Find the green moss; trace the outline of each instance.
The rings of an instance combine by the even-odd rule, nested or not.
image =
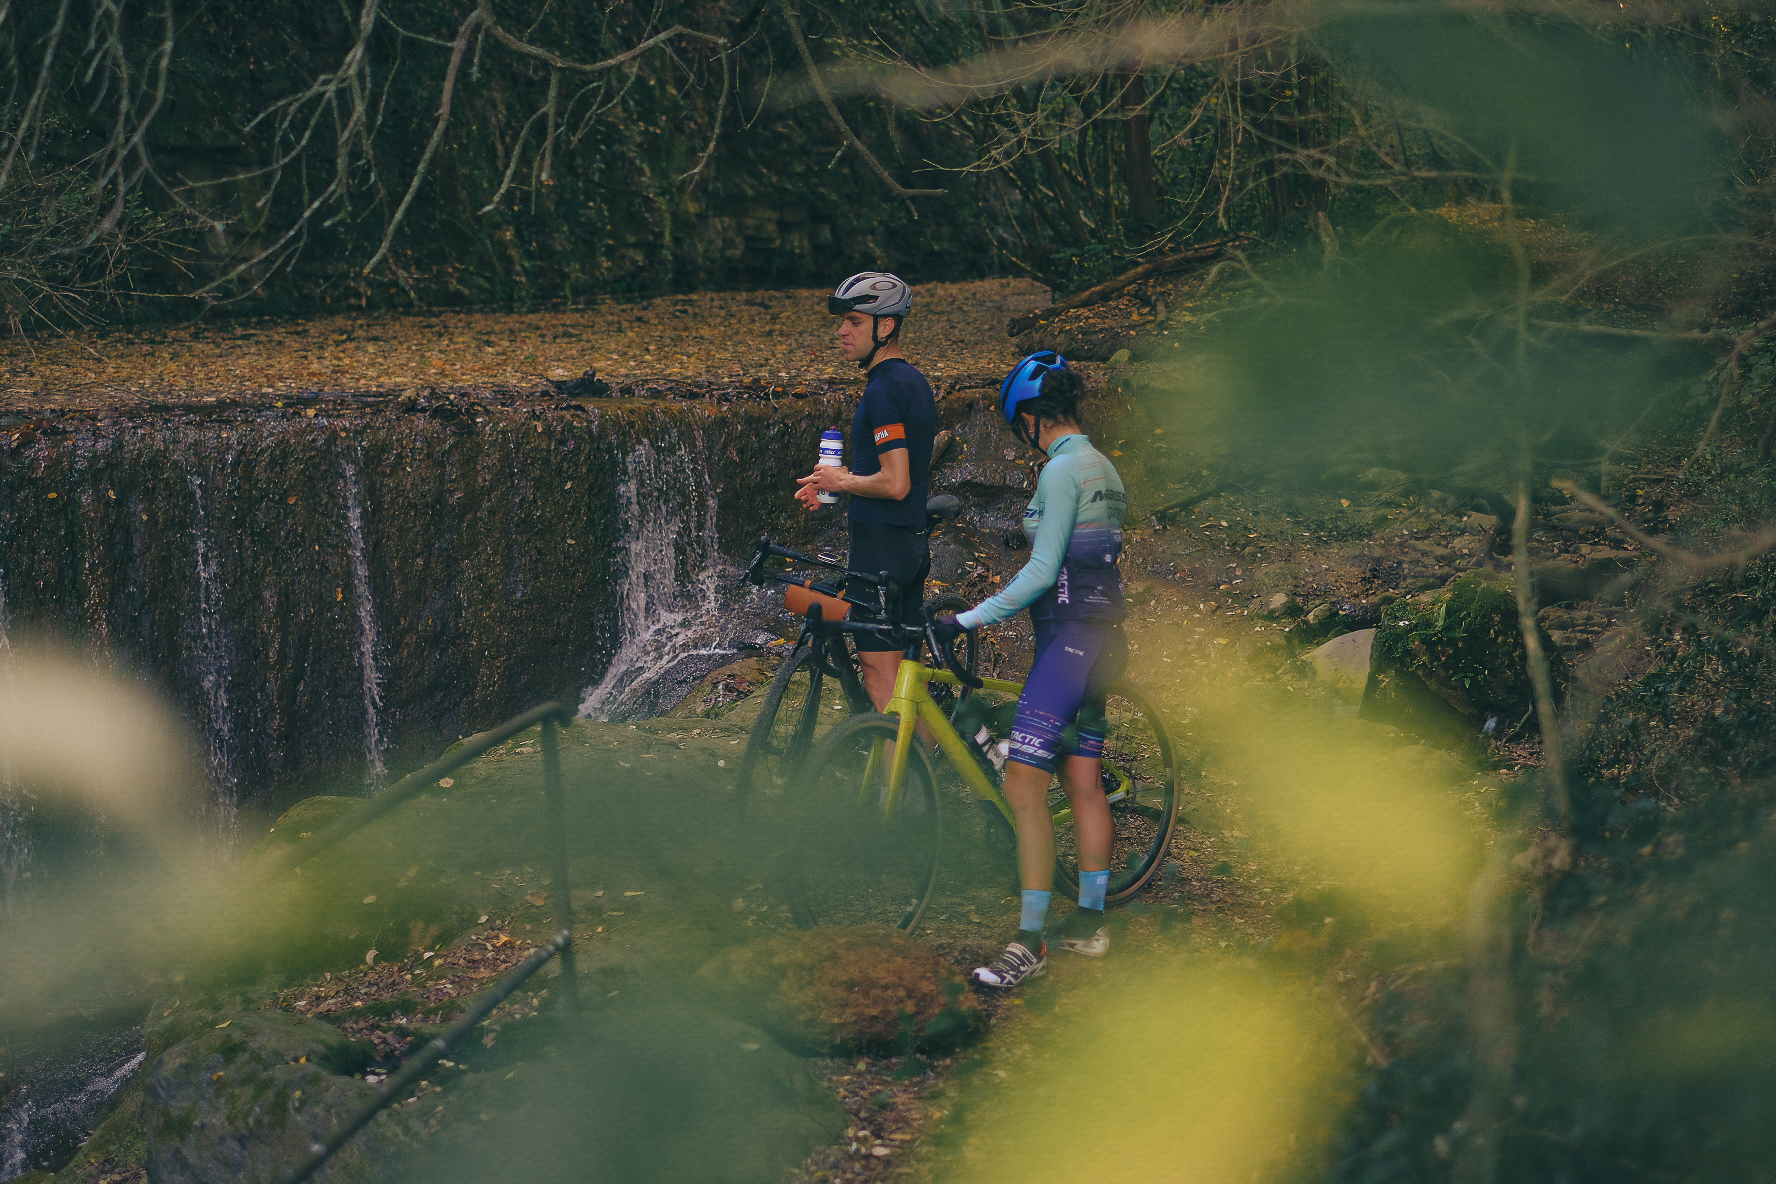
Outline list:
[[[184,1141],[194,1131],[196,1119],[196,1105],[190,1105],[180,1110],[167,1112],[153,1125],[153,1134],[156,1141],[170,1144]]]
[[[1527,711],[1533,699],[1515,595],[1509,580],[1491,571],[1476,570],[1466,573],[1442,590],[1390,606],[1374,640],[1373,666],[1382,677],[1405,673],[1413,674],[1464,715],[1500,714],[1515,717]],[[1542,634],[1543,653],[1556,655],[1552,641]]]

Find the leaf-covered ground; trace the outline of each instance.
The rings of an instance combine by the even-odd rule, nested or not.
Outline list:
[[[614,385],[646,380],[855,384],[862,378],[838,353],[833,318],[825,311],[826,288],[699,293],[642,302],[533,313],[438,311],[344,315],[306,321],[261,319],[0,338],[0,409],[32,413],[231,400],[267,401],[314,392],[385,392],[430,386],[532,388],[581,377],[589,368]],[[1004,329],[1010,317],[1047,302],[1049,289],[1026,280],[990,280],[966,283],[933,283],[920,286],[902,343],[936,384],[960,374],[1004,372],[1019,355]]]

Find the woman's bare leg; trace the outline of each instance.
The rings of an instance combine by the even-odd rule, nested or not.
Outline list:
[[[1023,890],[1052,891],[1055,850],[1053,829],[1047,798],[1051,774],[1031,766],[1013,761],[1006,763],[1003,790],[1012,809],[1017,837],[1020,886]]]
[[[1104,871],[1110,866],[1113,827],[1109,805],[1101,785],[1101,759],[1075,756],[1063,757],[1059,770],[1061,784],[1071,804],[1080,871]],[[1052,833],[1051,829],[1050,856],[1052,862]]]

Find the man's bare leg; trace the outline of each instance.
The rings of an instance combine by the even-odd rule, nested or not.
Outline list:
[[[858,651],[861,667],[861,680],[865,690],[878,712],[885,712],[892,696],[895,679],[903,656],[903,651]],[[934,736],[922,719],[916,722],[916,735],[929,748],[935,744]]]

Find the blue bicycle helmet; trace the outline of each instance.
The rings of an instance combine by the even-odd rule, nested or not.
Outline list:
[[[1067,359],[1053,351],[1042,351],[1028,356],[1018,363],[1002,383],[1001,392],[1001,410],[1008,425],[1015,424],[1018,406],[1022,403],[1040,397],[1042,379],[1050,370],[1069,370]]]

